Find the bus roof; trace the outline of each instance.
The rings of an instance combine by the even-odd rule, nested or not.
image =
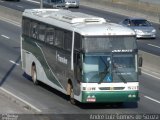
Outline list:
[[[28,17],[35,20],[49,24],[55,26],[72,31],[74,31],[81,34],[82,35],[88,36],[101,35],[135,35],[135,32],[129,28],[113,23],[105,22],[107,21],[103,18],[78,12],[72,12],[68,10],[60,9],[27,9],[23,12],[23,16]]]

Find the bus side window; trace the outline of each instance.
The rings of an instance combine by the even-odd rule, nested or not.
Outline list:
[[[23,32],[22,30],[23,34],[24,34],[28,36],[29,36],[30,26],[30,21],[27,19],[23,19],[23,25],[22,23],[23,27]]]
[[[45,38],[46,26],[42,24],[40,24],[39,27],[39,35],[38,36],[39,40],[44,41],[45,41]]]
[[[55,37],[55,32],[54,28],[50,28],[52,27],[48,28],[47,29],[45,42],[48,44],[53,45]]]
[[[64,33],[64,49],[71,51],[72,47],[72,32],[69,31],[68,33],[68,31]]]
[[[64,32],[60,30],[57,30],[56,28],[55,33],[55,44],[54,42],[55,46],[59,47],[64,48]]]
[[[31,36],[36,39],[38,39],[38,24],[34,23],[33,22],[32,28],[32,32]]]

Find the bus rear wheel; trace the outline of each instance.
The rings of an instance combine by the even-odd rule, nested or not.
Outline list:
[[[38,84],[37,77],[36,66],[34,64],[31,69],[31,75],[33,83],[36,85]]]

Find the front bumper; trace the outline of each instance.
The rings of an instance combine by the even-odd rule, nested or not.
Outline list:
[[[154,33],[136,33],[136,37],[139,38],[156,38],[156,34]]]
[[[91,90],[91,92],[83,91],[82,94],[82,103],[98,103],[113,102],[135,102],[139,100],[139,92],[137,91],[99,91],[95,92],[97,91],[92,92]]]

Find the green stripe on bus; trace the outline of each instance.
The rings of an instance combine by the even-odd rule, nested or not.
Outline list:
[[[25,41],[24,39],[22,45],[24,46],[23,49],[32,53],[37,59],[41,64],[42,65],[46,75],[49,80],[58,86],[62,88],[63,88],[58,81],[54,76],[50,70],[50,69],[47,63],[46,62],[46,61],[42,53],[40,48],[38,47],[33,39],[32,40],[29,38],[25,37]]]

